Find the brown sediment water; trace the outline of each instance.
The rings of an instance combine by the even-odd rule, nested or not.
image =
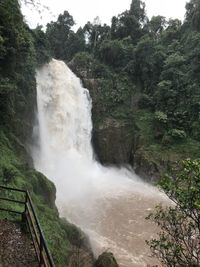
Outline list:
[[[158,230],[154,223],[146,219],[147,215],[153,210],[155,206],[161,203],[165,205],[169,203],[166,197],[155,190],[155,195],[150,195],[133,192],[128,192],[119,196],[115,197],[100,198],[96,200],[92,212],[86,208],[77,212],[77,208],[74,207],[75,213],[68,207],[62,208],[61,214],[71,219],[71,221],[78,225],[88,234],[92,247],[94,253],[96,257],[104,251],[110,251],[114,253],[118,263],[122,267],[143,267],[148,265],[148,264],[160,266],[158,261],[155,258],[151,257],[151,253],[149,248],[145,241],[155,237]]]

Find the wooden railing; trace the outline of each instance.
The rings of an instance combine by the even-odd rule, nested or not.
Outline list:
[[[21,215],[21,218],[23,222],[25,222],[31,235],[31,236],[40,267],[55,267],[52,257],[48,249],[47,243],[44,237],[44,235],[41,229],[34,207],[32,200],[28,191],[23,190],[4,186],[0,186],[0,190],[3,194],[3,196],[0,195],[0,202],[3,203],[7,202],[8,203],[12,203],[16,205],[17,203],[17,207],[13,208],[13,207],[11,208],[5,205],[0,206],[0,211],[8,212],[8,213]],[[6,196],[6,192],[12,192],[12,198]],[[18,194],[22,195],[21,196],[20,200],[19,200],[13,197]]]

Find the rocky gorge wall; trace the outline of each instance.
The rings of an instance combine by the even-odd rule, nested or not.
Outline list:
[[[180,160],[192,156],[193,150],[193,145],[189,142],[179,143],[171,145],[163,145],[156,136],[160,134],[154,123],[154,113],[149,109],[142,109],[140,106],[142,95],[139,86],[137,87],[122,75],[113,75],[113,73],[105,70],[98,72],[96,70],[98,63],[92,58],[83,61],[84,54],[75,58],[67,64],[72,70],[82,81],[85,88],[89,89],[93,104],[92,111],[93,129],[92,142],[97,159],[104,165],[130,165],[135,171],[135,172],[145,180],[152,183],[158,180],[174,166]]]
[[[149,180],[160,177],[160,169],[150,161],[145,159],[141,149],[140,140],[141,138],[139,129],[136,124],[136,122],[130,114],[126,115],[122,118],[112,114],[108,111],[103,102],[102,93],[103,89],[102,84],[103,77],[94,78],[95,75],[93,74],[91,69],[86,68],[86,66],[79,64],[79,62],[72,60],[68,65],[82,81],[83,84],[90,92],[92,99],[93,106],[92,107],[93,129],[92,142],[97,159],[104,165],[115,165],[119,166],[124,165],[130,165],[135,169],[136,173],[140,175],[147,180]],[[136,99],[131,99],[128,104],[129,110],[133,113],[137,113],[137,96]]]

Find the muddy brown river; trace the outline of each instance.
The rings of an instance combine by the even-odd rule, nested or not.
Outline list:
[[[74,223],[80,226],[89,236],[93,251],[96,257],[104,251],[110,251],[114,253],[118,263],[122,267],[146,267],[148,264],[160,266],[158,261],[154,258],[152,258],[149,248],[145,241],[155,237],[158,230],[155,224],[146,219],[146,217],[154,208],[154,207],[160,203],[167,204],[168,202],[167,198],[151,186],[149,194],[147,192],[142,195],[141,192],[129,191],[114,197],[100,197],[94,201],[94,204],[91,210],[91,207],[80,209],[77,216],[77,207],[74,206],[75,213],[68,207],[62,207],[62,213]]]

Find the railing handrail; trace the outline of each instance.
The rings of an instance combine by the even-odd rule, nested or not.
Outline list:
[[[0,207],[0,210],[18,214],[21,214],[23,219],[25,219],[27,225],[29,229],[34,246],[35,250],[40,266],[49,267],[55,267],[55,265],[50,252],[48,248],[47,243],[40,225],[30,194],[28,190],[24,190],[0,185],[0,189],[11,191],[13,191],[23,193],[25,198],[24,201],[9,198],[5,197],[0,197],[0,200],[16,203],[24,206],[24,210],[21,212],[17,210],[13,210]]]
[[[15,191],[26,193],[28,191],[26,190],[15,188],[9,187],[1,185],[0,184],[0,188],[1,188],[6,190]]]

